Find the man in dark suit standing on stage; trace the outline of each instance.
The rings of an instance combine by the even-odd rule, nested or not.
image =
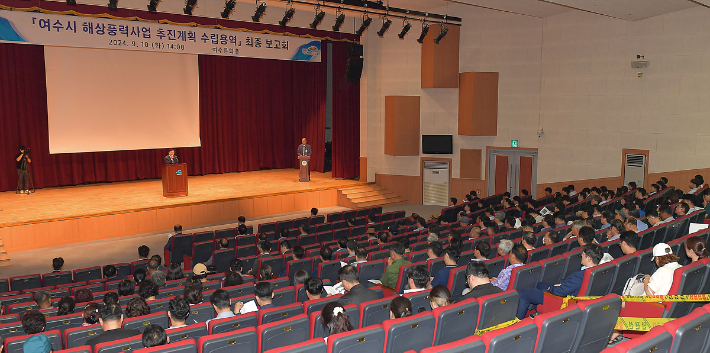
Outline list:
[[[298,156],[311,156],[312,152],[311,146],[308,144],[306,138],[302,138],[302,143],[298,148]]]
[[[179,162],[178,158],[175,154],[175,149],[170,149],[168,155],[164,157],[164,160],[165,164],[178,164]]]

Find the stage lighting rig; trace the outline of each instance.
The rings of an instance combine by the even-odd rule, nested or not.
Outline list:
[[[117,10],[117,6],[118,0],[109,0],[108,7],[111,10]]]
[[[282,20],[279,21],[279,25],[282,27],[286,27],[287,23],[291,20],[295,12],[295,8],[291,7],[287,9],[282,19]]]
[[[160,0],[150,0],[149,5],[148,3],[147,7],[150,12],[155,12],[157,11],[157,7]]]
[[[411,23],[405,18],[403,22],[403,27],[401,31],[398,35],[398,36],[400,39],[404,39],[404,38],[412,27]]]
[[[365,13],[363,17],[363,21],[360,27],[356,32],[356,34],[361,37],[364,32],[370,25],[372,21],[372,18],[369,17],[367,13]]]
[[[184,13],[187,15],[192,15],[193,13],[194,7],[196,6],[197,0],[187,0],[186,3],[186,5],[184,9]]]
[[[255,11],[255,13],[252,17],[253,22],[259,22],[265,11],[266,11],[267,5],[265,1],[262,1],[261,4],[258,4],[258,0],[257,1],[258,6]]]
[[[444,26],[446,25],[442,22],[441,25],[441,31],[439,35],[434,39],[434,43],[439,44],[441,40],[445,37],[448,32],[448,26]]]
[[[378,36],[383,37],[385,32],[388,30],[392,22],[393,21],[389,20],[385,15],[383,18],[383,23],[381,29],[377,32]]]
[[[225,3],[225,7],[223,11],[222,13],[221,11],[221,17],[225,19],[228,19],[235,6],[236,2],[236,0],[226,0]]]
[[[341,8],[338,8],[336,12],[336,21],[333,27],[332,26],[333,31],[339,31],[345,20],[345,15],[342,11]]]
[[[316,30],[319,24],[321,23],[325,16],[325,12],[320,9],[320,6],[316,6],[316,14],[313,21],[310,25],[310,28]]]
[[[422,30],[420,36],[417,40],[418,41],[416,42],[423,43],[424,39],[428,33],[430,26],[430,25],[423,21],[422,24]]]

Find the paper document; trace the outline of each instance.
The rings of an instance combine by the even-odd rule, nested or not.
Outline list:
[[[257,312],[258,310],[258,308],[254,300],[251,300],[251,301],[244,303],[244,305],[240,311],[240,314],[244,314],[252,312]]]
[[[340,282],[333,286],[325,286],[323,287],[326,292],[329,296],[331,295],[344,294],[345,290],[342,284],[342,282]]]
[[[371,283],[376,284],[381,284],[383,283],[379,280],[373,279],[367,280]]]
[[[694,223],[690,223],[689,226],[689,233],[687,234],[691,234],[703,229],[707,229],[709,225],[707,224]]]

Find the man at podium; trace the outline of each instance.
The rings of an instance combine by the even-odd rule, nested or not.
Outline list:
[[[164,157],[164,160],[165,164],[179,164],[179,162],[178,158],[175,154],[175,149],[170,149],[168,155]]]
[[[310,157],[312,153],[311,146],[307,144],[305,136],[302,140],[302,144],[298,145],[297,154],[299,158],[301,171],[301,176],[299,180],[302,182],[310,181],[310,167],[308,163],[308,158],[306,160],[302,160],[302,157],[306,157]]]
[[[307,142],[306,137],[302,138],[302,143],[298,148],[298,156],[311,156],[312,153],[311,146],[307,144]]]

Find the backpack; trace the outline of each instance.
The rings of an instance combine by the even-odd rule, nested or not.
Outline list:
[[[646,295],[644,287],[644,280],[645,274],[638,274],[628,279],[625,285],[623,290],[622,295],[627,296],[641,296]]]

